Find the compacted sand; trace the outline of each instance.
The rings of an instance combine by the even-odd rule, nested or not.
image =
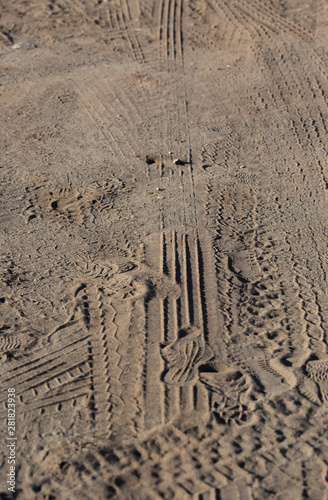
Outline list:
[[[1,468],[0,499],[13,499],[7,480],[10,473],[18,500],[130,500],[183,499],[204,500],[322,500],[327,498],[328,313],[327,290],[328,256],[328,3],[322,0],[76,0],[1,1],[0,47],[2,128],[0,298]],[[8,431],[8,391],[15,394],[15,430]],[[16,463],[10,471],[10,452]]]

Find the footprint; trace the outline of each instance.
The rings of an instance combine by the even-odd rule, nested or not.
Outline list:
[[[178,339],[172,343],[166,346],[162,346],[161,351],[162,356],[167,364],[167,368],[164,374],[164,382],[175,385],[182,385],[194,381],[197,375],[197,369],[199,365],[211,359],[213,355],[210,347],[206,346],[204,338],[200,329],[196,327],[192,326],[180,330]]]
[[[74,263],[77,270],[80,275],[85,279],[86,277],[92,280],[98,280],[104,282],[109,281],[114,275],[118,273],[118,266],[109,263],[95,262],[90,259],[86,258],[86,259],[78,261]]]
[[[71,223],[77,223],[81,224],[93,220],[96,212],[101,213],[109,213],[113,206],[113,199],[116,194],[119,184],[112,181],[103,185],[93,184],[84,189],[73,189],[70,185],[66,187],[54,187],[51,189],[49,185],[34,188],[29,198],[27,207],[24,212],[27,218],[27,222],[38,217],[42,218],[51,216],[65,221]]]
[[[228,255],[228,266],[232,272],[240,276],[244,279],[248,281],[253,282],[259,280],[262,276],[260,267],[257,259],[255,250],[252,250],[237,242],[230,240],[225,242],[221,250]]]
[[[313,361],[309,361],[306,366],[306,370],[310,378],[316,382],[319,388],[322,400],[323,403],[328,404],[328,360],[315,360]]]
[[[223,424],[235,424],[240,425],[250,422],[252,415],[250,403],[246,395],[250,392],[251,388],[247,375],[221,364],[210,363],[199,367],[199,379],[212,394],[211,403],[211,411],[217,422]]]
[[[259,266],[255,257],[252,253],[247,250],[241,250],[231,255],[232,265],[236,272],[241,274],[243,278],[249,281],[255,281],[261,279],[261,271]]]
[[[26,332],[19,333],[0,333],[0,358],[3,356],[8,357],[12,357],[16,354],[21,354],[25,351],[33,347],[37,342],[37,340],[33,334]]]
[[[318,385],[311,379],[307,377],[304,377],[304,380],[301,381],[298,388],[300,393],[310,401],[315,404],[320,405],[321,405],[321,400],[319,396],[319,392]]]
[[[278,360],[273,359],[271,354],[267,352],[269,350],[264,346],[249,344],[244,344],[241,346],[235,346],[233,350],[234,354],[241,364],[248,368],[250,372],[258,378],[258,382],[262,387],[265,392],[273,394],[279,394],[288,390],[296,383],[296,378],[291,372],[287,372],[284,367],[280,364]]]

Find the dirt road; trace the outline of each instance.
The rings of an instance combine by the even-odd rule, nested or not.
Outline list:
[[[328,311],[327,294],[328,120],[328,3],[318,0],[152,0],[15,0],[2,2],[0,31],[2,131],[0,296],[1,468],[1,499],[13,498],[6,476],[11,472],[18,500],[40,499],[199,500],[322,500],[327,498]],[[7,439],[15,439],[15,470],[10,471]],[[15,414],[7,424],[9,406]]]

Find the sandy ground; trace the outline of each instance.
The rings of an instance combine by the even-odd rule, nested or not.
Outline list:
[[[6,483],[9,469],[8,389],[15,390],[15,470],[16,497],[20,500],[155,499],[232,500],[322,500],[327,498],[328,310],[327,295],[328,119],[328,3],[321,0],[101,0],[10,0],[1,2],[0,46],[2,115],[0,302],[1,461],[1,500],[13,498]]]

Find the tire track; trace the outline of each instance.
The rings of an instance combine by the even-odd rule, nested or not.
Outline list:
[[[181,413],[185,415],[192,414],[201,409],[201,419],[209,410],[208,391],[198,381],[198,367],[213,357],[212,349],[208,345],[209,320],[209,314],[205,295],[204,276],[204,257],[199,240],[193,235],[178,234],[174,229],[171,233],[163,232],[157,237],[146,243],[145,256],[145,264],[154,274],[153,280],[163,280],[161,285],[159,281],[146,301],[146,353],[144,370],[145,374],[145,398],[146,408],[145,413],[148,417],[145,428],[171,421]],[[157,370],[162,365],[162,376]],[[213,304],[210,313],[215,314]],[[159,255],[159,261],[155,258]]]
[[[146,62],[144,54],[141,46],[137,37],[134,32],[133,23],[131,16],[129,5],[127,0],[121,0],[120,4],[121,6],[121,11],[116,13],[116,17],[117,23],[122,33],[122,34],[126,34],[129,44],[133,58],[138,64],[142,64]]]
[[[79,92],[85,109],[108,144],[114,156],[119,156],[125,160],[129,157],[129,163],[135,162],[135,158],[140,158],[146,160],[146,168],[150,168],[147,163],[156,163],[161,156],[157,154],[153,155],[149,151],[157,151],[158,145],[154,146],[154,132],[158,133],[162,126],[160,115],[155,115],[152,120],[152,127],[149,126],[149,112],[154,113],[152,108],[150,112],[150,104],[153,99],[159,98],[159,90],[153,86],[149,91],[142,83],[143,79],[147,77],[141,72],[128,75],[141,80],[135,88],[135,95],[129,96],[123,85],[119,88],[115,84],[109,89],[98,80],[95,84],[94,79],[85,81],[83,85],[79,84]],[[158,163],[162,165],[162,160]],[[152,160],[153,156],[157,159]]]
[[[204,282],[203,256],[198,238],[194,235],[190,237],[186,235],[179,236],[173,233],[172,249],[173,253],[172,263],[175,268],[172,273],[181,288],[181,297],[178,297],[172,307],[175,318],[174,322],[178,328],[175,332],[169,335],[171,341],[162,350],[162,355],[166,363],[164,381],[174,385],[180,386],[179,393],[179,405],[185,413],[192,412],[207,400],[207,395],[203,393],[203,389],[198,383],[197,367],[212,357],[212,352],[208,345],[208,313],[205,295]],[[204,405],[202,414],[206,411]]]
[[[92,396],[92,376],[88,353],[88,342],[89,336],[80,330],[70,333],[70,326],[67,326],[66,338],[60,333],[61,340],[31,352],[28,362],[16,361],[11,361],[11,368],[0,375],[2,386],[14,385],[16,389],[16,394],[19,399],[20,409],[20,418],[30,418],[36,414],[47,414],[55,427],[59,413],[68,415],[72,425],[76,425],[78,414],[83,415],[84,425],[91,430],[92,426],[92,417],[88,409]],[[0,414],[8,412],[5,408]]]
[[[126,156],[125,150],[126,144],[122,147],[119,142],[117,138],[113,135],[109,128],[104,121],[102,108],[103,109],[102,103],[95,99],[94,98],[94,94],[91,95],[91,98],[84,92],[79,88],[75,82],[72,82],[76,88],[81,98],[85,108],[91,119],[95,124],[109,146],[113,154],[120,154],[125,160]],[[100,104],[101,109],[100,113],[97,108]],[[106,119],[107,122],[107,116]]]
[[[304,78],[302,72],[297,71],[297,66],[301,67],[300,63],[300,59],[293,46],[292,48],[293,58],[293,68],[288,68],[288,72],[285,71],[284,63],[287,57],[281,49],[277,50],[280,54],[282,63],[277,61],[272,51],[268,47],[266,50],[269,55],[267,56],[268,61],[274,61],[275,65],[270,71],[277,72],[278,76],[274,76],[274,80],[277,90],[276,96],[281,99],[288,115],[295,103],[290,100],[295,93],[299,93],[303,99],[307,98],[312,101],[315,97],[309,79]],[[322,190],[326,190],[326,183],[325,174],[320,156],[325,157],[324,145],[320,136],[320,132],[316,123],[323,124],[320,112],[318,114],[318,118],[314,118],[313,113],[314,110],[312,106],[309,119],[305,118],[304,108],[296,111],[296,118],[292,120],[293,133],[298,139],[299,145],[304,152],[304,144],[308,144],[314,161],[317,166],[317,171],[320,175],[322,180],[320,184]],[[294,164],[298,165],[300,174],[310,181],[310,197],[314,196],[311,192],[317,189],[317,179],[312,170],[303,168],[306,163],[305,154],[301,160],[298,158],[299,154],[297,151]],[[306,323],[306,333],[303,327],[303,339],[307,337],[313,338],[312,342],[316,342],[314,339],[322,339],[322,333],[309,333],[309,322],[306,320],[311,309],[311,302],[307,302],[305,311],[303,313],[303,319]],[[317,249],[320,242],[319,235],[315,235],[315,231],[310,245]],[[259,35],[258,29],[254,24],[250,35],[256,40]],[[318,262],[321,263],[321,272],[324,277],[326,272],[320,257],[320,252],[318,252]],[[315,324],[319,325],[321,320],[317,317]],[[278,82],[282,82],[286,89],[282,88]],[[297,74],[297,81],[292,75]],[[288,60],[290,60],[290,54],[288,51]],[[318,196],[320,200],[321,195],[319,191]],[[290,147],[294,154],[295,149]],[[300,175],[295,171],[294,175]],[[323,125],[324,135],[326,133]],[[302,201],[299,206],[303,206]],[[306,352],[304,350],[303,357]],[[307,274],[306,270],[303,271]]]
[[[159,45],[159,57],[160,59],[176,61],[179,65],[183,65],[183,30],[182,26],[183,8],[183,0],[162,0],[159,7],[158,37]],[[170,69],[169,63],[166,68]]]
[[[298,229],[299,234],[296,240],[289,235],[291,229],[286,224],[281,212],[281,203],[276,207],[280,226],[286,228],[286,241],[289,252],[288,260],[293,271],[293,282],[299,302],[298,308],[302,318],[300,326],[291,324],[291,330],[292,345],[296,352],[288,357],[294,367],[301,366],[309,356],[311,352],[320,358],[326,356],[324,316],[323,311],[325,301],[318,290],[322,287],[326,288],[325,280],[326,270],[322,260],[320,248],[321,232],[317,227],[318,221],[307,221],[312,226],[310,230],[306,231]],[[320,404],[315,386],[311,386],[308,380],[300,378],[299,383],[299,389],[302,394],[315,403]],[[297,192],[303,184],[306,189],[315,189],[315,177],[308,177],[308,172],[300,167],[298,175],[298,181],[295,173],[295,183],[298,187]],[[303,247],[312,248],[312,255],[308,255],[306,260],[302,254]],[[301,198],[297,203],[307,218],[309,217]],[[314,262],[319,263],[318,271],[312,270],[312,280],[308,269],[313,267]],[[305,138],[300,138],[301,149],[304,142]],[[320,288],[316,290],[315,282],[320,283]],[[291,311],[296,305],[290,303],[289,307]],[[315,198],[320,199],[320,191]],[[301,247],[296,241],[302,241]],[[274,157],[279,157],[279,151]]]
[[[325,265],[320,255],[323,251],[320,251],[322,236],[321,225],[320,221],[321,215],[317,212],[317,217],[315,221],[311,219],[303,200],[309,197],[313,197],[312,190],[314,191],[318,185],[317,176],[311,175],[311,171],[300,167],[306,163],[305,157],[299,155],[299,151],[303,151],[303,146],[306,136],[299,139],[301,147],[297,149],[293,148],[292,154],[293,158],[293,163],[298,165],[298,172],[295,168],[293,175],[296,179],[292,181],[297,187],[296,193],[299,200],[293,202],[303,213],[311,226],[311,230],[306,235],[302,230],[302,245],[307,244],[309,248],[315,249],[312,258],[312,262],[316,262],[320,265],[315,277],[325,289],[325,280],[326,272]],[[292,266],[294,271],[298,289],[301,298],[304,293],[304,285],[311,290],[312,286],[306,276],[310,274],[304,265],[302,271],[300,271],[300,263],[305,260],[301,258],[302,252],[294,240],[293,245],[288,236],[287,240],[293,262]],[[291,231],[291,227],[283,217],[281,213],[281,203],[277,206],[278,218],[281,226],[285,228],[288,233]],[[318,300],[314,298],[313,290],[308,297],[312,295],[312,299],[309,298],[304,304],[308,303],[308,308]],[[281,155],[277,148],[276,152],[271,150],[271,154],[278,159]],[[319,200],[322,195],[317,189],[315,198]],[[300,193],[301,189],[305,190],[304,196]],[[310,337],[313,335],[308,332],[305,336]],[[285,141],[281,136],[280,145]],[[282,171],[276,172],[281,178]],[[306,323],[307,332],[309,327],[309,322]],[[304,315],[305,321],[307,314],[305,310]],[[323,320],[318,319],[315,323],[319,322]],[[296,137],[298,137],[297,131],[295,130]],[[277,160],[276,165],[280,164]],[[295,250],[298,255],[295,255]],[[289,179],[291,174],[289,173]]]
[[[303,40],[308,41],[312,41],[312,36],[310,32],[300,24],[283,17],[279,12],[276,6],[271,3],[267,4],[266,2],[261,2],[257,0],[252,0],[254,1],[247,3],[244,1],[241,2],[252,11],[254,15],[264,19],[268,25],[272,24],[279,29],[285,30],[286,33],[290,32],[298,36]]]
[[[135,32],[137,28],[134,27],[134,22],[132,18],[130,6],[127,0],[120,0],[120,7],[116,6],[113,7],[109,5],[107,6],[99,4],[96,6],[92,2],[84,4],[78,0],[65,0],[67,7],[73,12],[75,12],[81,16],[87,24],[90,24],[96,28],[98,32],[104,35],[107,33],[103,30],[110,26],[112,29],[110,35],[118,35],[124,40],[126,36],[130,48],[133,59],[139,64],[143,64],[145,62],[145,58],[143,50]]]
[[[118,352],[119,341],[117,339],[117,327],[115,322],[116,312],[99,287],[96,291],[96,304],[98,308],[97,314],[97,318],[99,325],[93,337],[93,354],[94,366],[93,373],[95,388],[95,395],[94,399],[95,407],[95,429],[96,437],[108,439],[110,437],[112,424],[111,421],[113,414],[123,410],[122,392],[123,392],[120,381],[122,371],[119,367],[120,359]]]
[[[288,113],[289,113],[289,106],[286,101],[286,98],[295,94],[295,92],[290,87],[288,80],[292,79],[292,83],[296,89],[304,89],[309,85],[305,80],[303,85],[298,84],[293,77],[294,69],[288,71],[288,74],[284,75],[282,71],[284,65],[276,62],[276,59],[271,49],[267,46],[264,51],[261,49],[264,53],[266,52],[270,54],[268,58],[268,67],[270,67],[270,71],[272,71],[272,66],[271,61],[275,62],[277,70],[280,73],[278,78],[273,75],[273,77],[279,90],[279,82],[283,81],[288,90],[288,94],[285,96],[281,91],[277,93],[282,99]],[[310,145],[315,161],[318,166],[318,170],[322,178],[323,182],[322,186],[326,189],[327,181],[322,165],[322,160],[319,159],[317,153],[318,149],[314,147],[311,139],[311,135],[308,128],[306,128],[307,140],[310,140]],[[251,36],[253,39],[256,46],[258,45],[258,39],[260,36],[258,29],[258,24],[254,21],[253,25],[247,27]],[[289,58],[290,54],[288,49],[288,57],[282,53],[280,47],[277,52],[281,54],[281,60],[284,62]],[[318,123],[320,122],[320,118],[317,120],[309,120],[318,138],[318,130],[316,126],[313,126],[313,122]],[[300,70],[298,73],[298,80],[303,79],[303,74]],[[293,120],[293,125],[295,128],[295,132],[298,133],[297,128],[296,121]],[[234,16],[243,24],[238,16],[239,15],[234,11]],[[323,144],[320,144],[319,151],[323,148]],[[294,53],[293,47],[290,47]]]
[[[294,263],[290,260],[290,256],[284,257],[284,262],[289,262],[289,271],[286,270],[286,276],[289,275],[292,268],[295,282],[294,288],[299,289],[298,296],[298,301],[291,300],[288,296],[291,297],[291,294],[286,294],[286,289],[284,284],[285,291],[283,294],[286,298],[284,299],[285,303],[285,310],[292,311],[298,309],[301,311],[303,310],[302,316],[303,320],[301,322],[291,315],[291,321],[288,327],[292,341],[286,352],[287,354],[289,348],[289,358],[294,366],[300,366],[307,354],[305,347],[305,339],[312,337],[313,347],[315,347],[316,342],[323,338],[323,329],[320,325],[321,321],[322,321],[319,315],[320,306],[312,307],[311,304],[314,305],[317,300],[313,295],[311,296],[311,286],[304,284],[304,277],[307,273],[305,267],[301,274],[295,270],[295,262],[297,262],[297,267],[299,267],[300,258],[294,259]],[[249,312],[256,315],[259,313],[254,310],[254,305],[260,306],[260,303],[250,303],[246,312],[246,318],[249,317]],[[280,227],[286,227],[286,224],[283,220],[282,213],[278,217]],[[274,329],[270,335],[274,338],[274,336],[281,335],[277,329]],[[270,293],[271,297],[277,295],[278,290],[273,290]],[[313,242],[308,241],[307,246],[313,247]],[[306,292],[303,286],[305,286],[309,289],[310,295]],[[227,202],[222,201],[220,205],[222,208],[222,205],[226,206]],[[210,194],[214,189],[210,184],[209,189]],[[289,243],[289,252],[293,252]],[[285,328],[287,327],[287,323],[281,325]],[[222,216],[220,212],[219,213],[218,218]],[[313,328],[310,324],[316,325]],[[227,296],[231,292],[226,292]],[[299,332],[303,332],[300,337]],[[304,236],[302,239],[304,245]],[[293,243],[293,247],[295,248],[295,243]],[[248,309],[251,305],[251,311]],[[263,137],[263,141],[265,142],[265,138]],[[209,204],[209,212],[211,210]],[[293,296],[295,296],[295,292],[293,292]],[[307,297],[305,301],[303,297]],[[277,156],[279,159],[279,153]],[[282,261],[280,261],[280,267]]]
[[[224,336],[228,363],[239,367],[256,376],[265,391],[285,391],[295,384],[295,380],[279,361],[282,355],[287,355],[290,349],[286,335],[283,330],[286,326],[287,316],[282,316],[282,310],[287,310],[283,305],[287,291],[284,284],[280,281],[276,271],[266,256],[267,251],[257,221],[260,217],[257,197],[250,191],[245,193],[226,188],[226,193],[219,205],[220,211],[217,216],[217,264],[219,295],[225,319],[225,331]],[[269,253],[272,245],[268,242]],[[276,361],[271,361],[273,353]],[[280,379],[286,379],[281,384]],[[292,304],[288,309],[292,310]]]

